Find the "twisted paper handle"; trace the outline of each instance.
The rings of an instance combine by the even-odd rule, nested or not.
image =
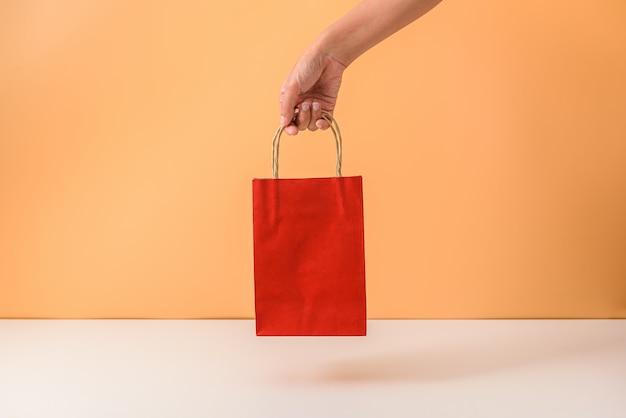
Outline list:
[[[335,139],[337,155],[336,170],[336,176],[341,178],[342,154],[342,138],[338,123],[328,111],[322,111],[322,117],[329,125]],[[275,133],[272,142],[272,178],[278,178],[278,162],[280,138],[284,128],[280,126]]]

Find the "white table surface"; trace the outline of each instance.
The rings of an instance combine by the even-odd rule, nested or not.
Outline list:
[[[233,417],[469,417],[486,418],[547,417],[626,418],[626,320],[369,320],[368,337],[256,337],[252,320],[0,320],[0,418]]]

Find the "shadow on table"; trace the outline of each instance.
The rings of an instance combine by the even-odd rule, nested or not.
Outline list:
[[[476,376],[511,369],[563,360],[579,359],[584,362],[586,356],[593,355],[595,360],[605,352],[616,349],[623,350],[626,354],[626,335],[607,329],[596,330],[585,327],[582,332],[571,326],[564,329],[540,327],[536,329],[532,327],[524,327],[518,330],[514,325],[509,330],[492,332],[482,329],[475,333],[438,342],[426,342],[422,346],[393,351],[395,346],[378,353],[322,364],[312,373],[299,376],[296,380],[301,382],[318,383],[405,381],[442,381]]]

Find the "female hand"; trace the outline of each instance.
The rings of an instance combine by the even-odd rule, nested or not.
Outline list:
[[[322,109],[332,114],[335,107],[342,78],[346,66],[328,54],[320,53],[311,48],[302,55],[284,82],[280,92],[280,102],[281,124],[288,135],[295,135],[300,131],[308,129],[312,131],[319,129],[326,129],[330,126],[321,116]]]
[[[321,116],[322,109],[332,114],[335,107],[343,73],[347,66],[363,53],[381,41],[418,18],[438,4],[442,0],[362,0],[358,5],[321,33],[300,58],[283,84],[280,94],[281,125],[287,134],[294,135],[305,129],[313,130],[329,128],[328,123]]]

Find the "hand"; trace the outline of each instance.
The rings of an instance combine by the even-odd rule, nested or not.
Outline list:
[[[288,135],[295,135],[300,131],[308,129],[312,131],[319,129],[326,129],[330,126],[321,116],[322,109],[332,114],[335,107],[342,78],[346,66],[329,55],[308,50],[302,56],[284,82],[280,92],[280,102],[281,124]]]

